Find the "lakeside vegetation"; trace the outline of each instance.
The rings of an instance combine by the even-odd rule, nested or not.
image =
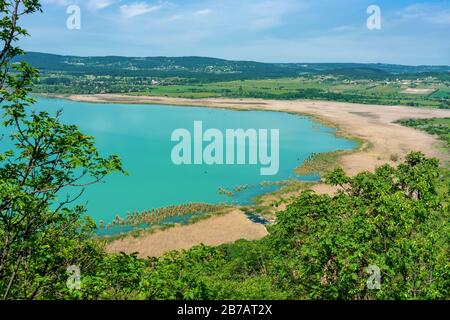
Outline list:
[[[413,119],[401,120],[397,122],[400,124],[422,130],[432,135],[436,136],[445,143],[447,151],[450,152],[450,118],[436,118],[432,119]]]
[[[102,231],[106,230],[108,237],[115,233],[130,233],[131,231],[148,230],[154,228],[165,227],[176,224],[176,220],[182,223],[191,223],[203,218],[211,217],[213,215],[219,214],[230,207],[230,206],[223,204],[191,203],[185,204],[175,205],[138,212],[127,212],[124,218],[117,214],[113,221],[106,223],[103,220],[99,222],[98,228]],[[111,229],[114,233],[109,233]]]
[[[443,151],[450,155],[450,118],[433,118],[429,119],[407,119],[398,121],[398,123],[407,126],[420,130],[424,131],[432,135],[436,136],[439,140],[443,142]],[[448,160],[446,164],[442,164],[441,170],[441,174],[439,191],[443,194],[450,194],[450,163]],[[447,200],[447,205],[449,204]]]
[[[116,215],[115,219],[105,226],[104,222],[100,221],[100,228],[104,229],[105,228],[109,229],[115,226],[123,226],[156,225],[168,218],[175,216],[180,216],[190,214],[212,213],[218,211],[223,210],[225,206],[221,205],[214,205],[203,203],[190,203],[186,204],[176,205],[148,210],[141,212],[126,213],[126,218],[122,218],[118,215]]]
[[[338,161],[341,156],[345,154],[349,153],[349,151],[334,151],[336,152],[322,153],[317,154],[315,153],[311,154],[295,171],[298,175],[306,175],[314,173],[317,173],[322,175],[337,168],[339,166]]]
[[[102,248],[112,242],[129,237],[129,236],[137,238],[144,237],[153,234],[158,231],[163,231],[181,225],[190,225],[214,217],[225,215],[235,208],[229,205],[221,204],[214,205],[208,204],[189,204],[187,205],[181,205],[164,208],[159,208],[160,213],[168,215],[167,217],[159,219],[155,217],[149,219],[148,211],[140,213],[128,214],[126,219],[117,216],[106,233],[99,234],[98,229],[101,228],[101,221],[94,233],[93,238]],[[183,207],[178,211],[174,211],[170,214],[166,213],[177,207]],[[113,232],[107,232],[112,229]]]

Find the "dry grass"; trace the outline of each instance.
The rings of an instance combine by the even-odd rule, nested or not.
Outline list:
[[[149,235],[137,238],[130,236],[114,241],[107,245],[107,252],[123,252],[128,253],[139,252],[139,257],[156,256],[160,256],[168,251],[175,250],[187,249],[202,243],[206,245],[217,245],[225,243],[231,243],[241,239],[255,240],[263,238],[268,234],[266,228],[262,225],[251,222],[242,211],[237,209],[229,213],[221,216],[216,216],[190,225],[178,226],[161,231],[157,231]]]

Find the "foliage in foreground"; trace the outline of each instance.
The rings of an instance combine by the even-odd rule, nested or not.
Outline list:
[[[84,207],[70,205],[84,191],[84,186],[101,181],[109,172],[122,171],[120,160],[117,156],[102,158],[98,153],[92,138],[81,133],[76,126],[66,125],[60,122],[59,113],[53,116],[44,112],[36,113],[29,110],[34,101],[29,96],[30,86],[39,72],[23,62],[13,63],[14,57],[23,55],[23,51],[14,45],[18,38],[28,33],[18,25],[21,17],[41,10],[39,0],[0,0],[0,40],[3,45],[0,51],[0,103],[2,110],[2,125],[7,135],[0,137],[1,146],[0,155],[0,299],[16,298],[27,299],[61,298],[65,296],[62,283],[66,280],[66,268],[73,264],[82,264],[87,271],[101,253],[97,245],[92,239],[93,222],[84,216]]]
[[[66,289],[66,275],[60,274],[48,288],[43,298],[90,299],[442,299],[450,298],[450,238],[448,195],[439,193],[439,168],[437,159],[427,159],[420,153],[411,153],[404,163],[395,168],[388,165],[378,168],[375,173],[364,172],[350,179],[339,168],[328,175],[328,183],[343,186],[336,196],[318,195],[311,191],[305,191],[283,212],[278,214],[276,223],[269,228],[270,235],[259,241],[241,241],[215,248],[200,246],[181,252],[171,252],[160,258],[139,259],[136,254],[106,254],[99,248],[88,253],[78,252],[77,261],[81,267],[81,290]],[[381,272],[381,285],[379,290],[368,289],[367,283],[370,275],[367,271],[368,266],[377,266]],[[65,250],[74,250],[78,244],[65,242]],[[55,254],[63,254],[56,249]],[[17,294],[14,298],[24,298]]]

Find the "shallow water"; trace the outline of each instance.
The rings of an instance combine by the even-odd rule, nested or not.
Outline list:
[[[356,145],[352,141],[336,137],[333,130],[307,118],[284,113],[256,111],[238,111],[193,107],[184,107],[153,105],[104,104],[75,102],[66,100],[40,98],[34,107],[38,110],[45,110],[53,113],[62,108],[64,112],[62,118],[65,123],[78,125],[83,132],[95,137],[97,146],[103,155],[116,154],[121,156],[125,170],[129,172],[129,176],[114,174],[106,178],[105,182],[87,188],[81,200],[87,207],[89,215],[97,221],[111,222],[117,214],[124,217],[127,212],[141,211],[171,205],[194,202],[248,204],[254,196],[268,191],[275,190],[277,186],[261,186],[262,182],[284,180],[290,178],[300,178],[294,174],[294,169],[313,153],[353,149]],[[185,128],[191,131],[195,120],[203,121],[204,130],[209,128],[226,129],[280,129],[280,168],[278,174],[273,176],[260,176],[260,165],[187,165],[177,166],[171,162],[171,150],[176,143],[171,141],[171,134],[175,129]],[[250,186],[232,197],[218,193],[221,187],[230,190],[243,185]],[[311,181],[317,180],[319,176],[301,177],[300,179]]]

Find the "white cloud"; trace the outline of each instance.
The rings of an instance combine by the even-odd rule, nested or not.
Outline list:
[[[235,30],[255,32],[263,31],[283,25],[289,20],[285,18],[289,15],[295,15],[309,7],[304,0],[248,0],[244,1],[240,0],[209,0],[203,2],[203,6],[193,5],[186,8],[179,6],[173,6],[172,16],[176,16],[177,18],[172,20],[181,20],[179,17],[182,16],[182,21],[178,21],[179,28],[183,31],[188,24],[191,29],[205,30],[205,28],[216,31],[220,33],[231,32]],[[191,12],[186,15],[186,11]],[[168,21],[168,18],[163,21]]]
[[[426,20],[434,24],[441,24],[450,25],[450,10],[445,11],[441,12],[440,12],[426,18]]]
[[[96,10],[100,10],[108,7],[120,0],[42,0],[42,3],[45,4],[55,5],[62,6],[68,6],[73,4],[82,5],[80,4],[85,4],[87,8],[88,8],[95,11]]]
[[[87,0],[88,7],[95,10],[100,10],[106,8],[110,6],[116,2],[115,0]]]
[[[292,0],[285,1],[268,0],[255,3],[246,8],[246,10],[249,14],[250,19],[250,23],[249,28],[254,31],[259,31],[272,28],[281,25],[283,22],[283,18],[286,14],[300,11],[306,8],[305,2],[301,1],[290,1]]]
[[[445,25],[450,24],[450,10],[442,7],[438,5],[434,5],[419,3],[407,7],[398,13],[400,17],[405,20],[422,20],[429,23],[439,25]]]
[[[42,0],[42,3],[45,4],[49,4],[61,6],[67,6],[74,3],[76,1],[70,0]]]
[[[181,19],[184,17],[181,15],[173,15],[165,19],[162,20],[166,22],[176,21]]]
[[[141,15],[161,9],[161,5],[155,6],[151,6],[144,2],[136,2],[129,5],[124,5],[120,6],[120,11],[124,18],[130,18]]]
[[[274,17],[268,17],[264,18],[256,19],[250,22],[250,29],[255,31],[259,31],[271,28],[276,26],[280,24],[280,20]]]
[[[199,16],[203,16],[211,14],[214,11],[210,9],[201,9],[203,10],[199,10],[195,12],[194,11],[194,15]]]
[[[346,25],[342,25],[340,26],[335,27],[330,31],[337,32],[350,32],[359,30],[360,29],[354,26]]]

